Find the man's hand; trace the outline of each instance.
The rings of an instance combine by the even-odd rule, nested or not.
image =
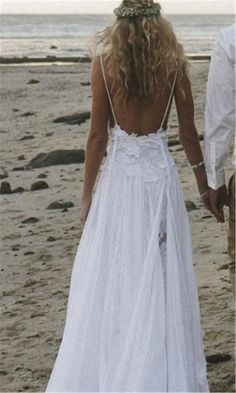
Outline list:
[[[228,205],[228,194],[227,189],[225,184],[224,186],[223,186],[216,190],[210,188],[209,191],[209,196],[211,205],[211,209],[213,214],[218,222],[224,223],[225,221],[223,207]]]

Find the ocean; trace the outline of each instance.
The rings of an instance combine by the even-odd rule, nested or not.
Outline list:
[[[112,15],[79,15],[1,15],[0,39],[1,57],[19,57],[26,56],[30,57],[61,56],[88,56],[90,52],[91,39],[95,33],[113,22],[115,17]],[[190,54],[203,54],[211,52],[217,32],[222,28],[234,23],[234,15],[166,15],[173,25],[174,30],[184,47],[186,52]]]

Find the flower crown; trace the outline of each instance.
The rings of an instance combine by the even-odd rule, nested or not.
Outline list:
[[[145,5],[141,7],[134,6],[132,7],[128,7],[122,6],[115,8],[113,12],[116,16],[120,18],[131,17],[143,16],[144,17],[150,17],[156,15],[160,15],[161,7],[160,3],[155,3],[151,5]]]

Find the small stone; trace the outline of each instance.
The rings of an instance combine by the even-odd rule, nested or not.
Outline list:
[[[186,201],[185,202],[185,203],[187,211],[197,210],[197,207],[192,201],[188,200]]]
[[[48,242],[53,242],[57,240],[55,237],[51,236],[50,235],[47,239]]]
[[[24,254],[25,256],[30,255],[36,254],[32,251],[28,251],[24,252]]]
[[[36,138],[32,135],[26,135],[22,137],[18,140],[20,141],[29,140]]]
[[[81,82],[81,86],[90,86],[91,84],[89,81],[87,82]]]
[[[24,113],[20,116],[25,117],[32,116],[36,114],[36,112],[33,112],[29,111]]]
[[[11,192],[13,193],[21,193],[25,191],[24,187],[18,187]]]
[[[0,174],[0,179],[8,178],[8,174],[5,168],[3,167],[0,169],[2,170]]]
[[[206,361],[209,363],[218,363],[231,360],[232,356],[230,354],[224,353],[216,353],[218,354],[207,355],[206,357]]]
[[[30,79],[27,84],[36,84],[40,83],[40,81],[36,79]]]
[[[0,194],[12,194],[11,186],[9,182],[2,182],[1,185],[0,190]]]
[[[49,188],[48,184],[46,184],[48,183],[42,180],[39,181],[35,182],[31,185],[31,191],[35,191]]]
[[[47,208],[48,209],[61,209],[74,207],[74,206],[73,202],[62,202],[56,201],[51,203],[50,203]]]
[[[30,217],[22,221],[22,224],[28,224],[35,223],[39,221],[39,219],[35,217]]]
[[[24,166],[18,166],[20,167],[15,167],[11,170],[16,171],[21,171],[26,169],[26,167]]]
[[[40,175],[39,173],[38,178],[44,179],[42,178],[47,178],[47,174],[43,173],[41,174]]]
[[[213,217],[209,215],[205,215],[207,216],[203,216],[202,219],[203,220],[207,219],[211,219]]]
[[[18,155],[18,160],[21,161],[21,160],[25,160],[25,155],[20,155],[19,157]]]
[[[57,49],[57,46],[53,45],[52,46],[51,44],[50,49]]]

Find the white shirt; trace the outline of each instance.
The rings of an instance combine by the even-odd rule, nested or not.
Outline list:
[[[209,187],[216,190],[225,184],[225,177],[224,166],[227,158],[229,141],[235,133],[235,52],[236,24],[221,30],[218,34],[217,39],[213,50],[208,77],[206,101],[205,120],[205,158],[208,183]],[[235,146],[234,148],[234,163],[235,161]]]

